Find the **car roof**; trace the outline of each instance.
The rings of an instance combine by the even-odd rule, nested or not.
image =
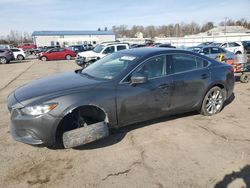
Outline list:
[[[109,46],[112,45],[117,45],[124,44],[129,45],[129,43],[123,42],[104,42],[99,45]]]
[[[183,50],[174,48],[169,48],[151,47],[143,47],[141,48],[134,48],[120,51],[117,53],[123,53],[129,55],[139,56],[148,57],[152,56],[157,55],[168,53],[183,53],[196,55],[198,54],[187,50]]]

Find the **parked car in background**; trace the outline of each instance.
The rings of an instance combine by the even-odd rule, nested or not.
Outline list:
[[[36,55],[39,55],[39,53],[44,52],[45,52],[51,49],[56,48],[55,46],[45,46],[43,47],[38,47],[36,50]]]
[[[237,55],[240,54],[244,54],[245,50],[243,44],[240,42],[229,42],[225,43],[222,43],[220,47],[224,48],[231,52],[232,52]]]
[[[10,49],[10,45],[2,44],[0,44],[0,49]]]
[[[126,49],[129,49],[129,45],[128,43],[124,43],[115,42],[111,43],[103,43],[98,45],[91,51],[87,51],[79,53],[78,53],[77,57],[76,62],[79,66],[85,67],[91,64],[99,59],[100,59],[108,54],[110,54],[114,52]]]
[[[162,44],[156,45],[154,46],[158,47],[171,48],[175,48],[177,47],[170,45],[172,44],[167,43],[166,44]]]
[[[85,50],[86,51],[95,49],[93,48],[95,47],[91,44],[84,44],[83,46]]]
[[[146,44],[133,44],[129,46],[132,48],[137,48],[146,47]]]
[[[202,47],[197,51],[196,52],[211,58],[214,59],[218,59],[218,56],[221,54],[223,54],[225,59],[234,59],[235,55],[234,53],[220,47],[214,46],[209,46],[205,47]]]
[[[13,52],[15,59],[20,60],[24,60],[26,56],[25,52],[20,48],[11,48],[10,50]]]
[[[20,45],[16,48],[20,48],[24,50],[24,51],[27,50],[32,49],[36,49],[37,47],[35,44],[27,43]]]
[[[69,46],[68,48],[73,51],[77,54],[81,52],[83,52],[87,50],[83,45],[71,45],[73,46]]]
[[[200,47],[207,46],[213,44],[213,42],[205,42],[201,43],[198,45],[196,46]]]
[[[64,60],[62,59],[70,60],[71,58],[76,56],[76,53],[73,51],[66,48],[54,48],[52,49],[51,49],[45,52],[41,52],[39,55],[39,59],[43,60],[41,61],[54,60]]]
[[[6,64],[10,62],[10,61],[15,59],[13,52],[9,49],[0,49],[0,63],[2,64]]]
[[[247,54],[250,54],[250,41],[243,41],[242,43]]]
[[[75,147],[105,137],[109,135],[109,128],[117,128],[135,123],[142,122],[174,114],[178,114],[191,111],[199,111],[202,115],[211,116],[220,112],[228,98],[232,95],[235,81],[233,69],[229,64],[221,63],[196,53],[189,51],[165,48],[137,48],[135,49],[125,50],[108,55],[82,70],[58,74],[37,80],[18,88],[8,96],[8,108],[11,113],[10,118],[11,119],[10,128],[12,136],[15,140],[29,144],[37,145],[38,144],[52,145],[63,142],[65,147]]]

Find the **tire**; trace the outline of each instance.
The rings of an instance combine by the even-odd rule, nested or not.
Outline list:
[[[27,56],[31,55],[31,52],[30,51],[26,51]]]
[[[243,54],[239,51],[234,54],[237,55]]]
[[[47,61],[48,59],[46,56],[42,56],[41,59],[43,61]]]
[[[3,64],[7,64],[8,62],[8,60],[4,57],[0,57],[0,63]]]
[[[200,113],[206,116],[210,116],[214,115],[218,113],[222,110],[224,103],[225,99],[223,90],[219,87],[215,86],[216,87],[212,87],[206,94],[203,100],[201,108]]]
[[[90,61],[88,63],[87,61],[84,65],[84,69],[85,68],[92,64],[93,63],[95,62]]]
[[[20,60],[24,60],[24,56],[22,55],[17,55],[17,59]]]
[[[248,83],[249,81],[249,76],[246,74],[242,74],[240,77],[240,82],[244,83]]]
[[[71,54],[70,56],[69,54],[65,56],[66,61],[67,60],[71,60]]]

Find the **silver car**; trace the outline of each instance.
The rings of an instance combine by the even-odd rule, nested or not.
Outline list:
[[[203,47],[198,50],[198,54],[199,53],[203,55],[207,56],[213,59],[218,59],[219,54],[223,54],[225,57],[225,59],[234,59],[235,55],[235,54],[227,50],[220,47],[214,46],[205,46],[207,47]]]

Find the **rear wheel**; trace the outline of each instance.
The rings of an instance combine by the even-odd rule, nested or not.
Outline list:
[[[20,60],[24,60],[24,56],[22,55],[17,55],[17,59]]]
[[[246,74],[242,74],[240,77],[240,81],[243,83],[248,83],[249,81],[249,76]]]
[[[3,64],[7,64],[8,62],[8,60],[4,57],[0,57],[0,63]]]
[[[47,61],[48,59],[46,56],[42,56],[41,59],[43,61]]]
[[[223,107],[224,103],[224,94],[223,90],[219,87],[215,86],[216,87],[211,88],[207,93],[204,98],[203,101],[201,109],[201,114],[208,116],[211,116],[216,114],[220,112]]]
[[[67,60],[70,60],[71,58],[71,54],[70,56],[69,54],[65,56],[66,61]]]

